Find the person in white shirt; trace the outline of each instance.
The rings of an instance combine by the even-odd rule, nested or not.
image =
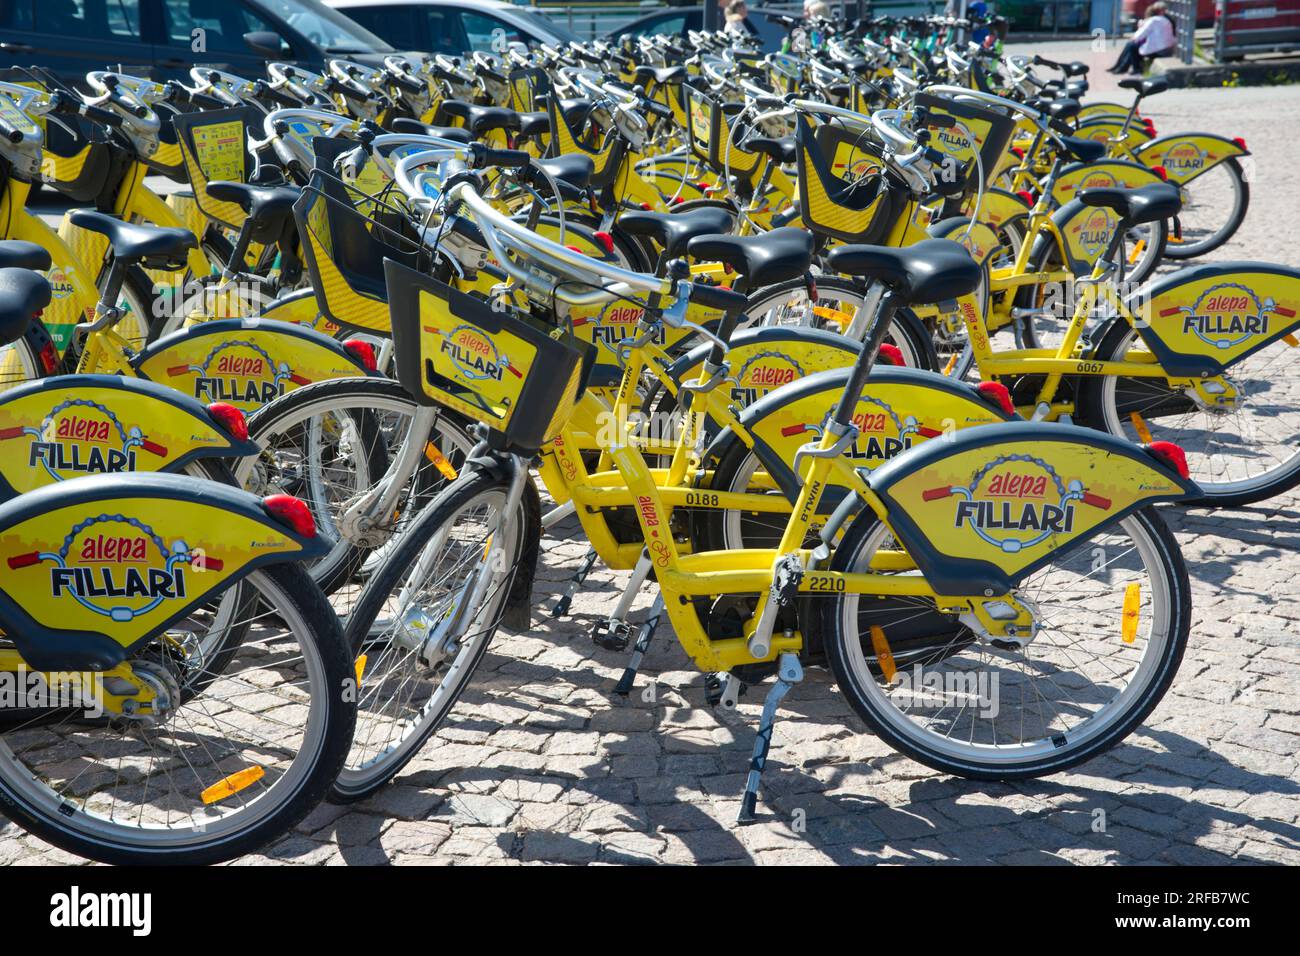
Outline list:
[[[1119,74],[1127,73],[1142,74],[1143,57],[1152,58],[1171,55],[1175,48],[1175,32],[1174,23],[1164,3],[1158,0],[1147,9],[1147,16],[1141,22],[1132,39],[1126,43],[1115,65],[1109,68],[1109,72]]]
[[[747,25],[748,8],[744,0],[733,0],[726,6],[724,32],[748,35],[750,31]]]

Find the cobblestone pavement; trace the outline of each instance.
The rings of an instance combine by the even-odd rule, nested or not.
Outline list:
[[[1220,512],[1168,512],[1193,577],[1195,614],[1190,647],[1171,690],[1143,727],[1107,754],[1068,773],[1018,785],[982,784],[942,776],[894,753],[864,730],[823,671],[814,668],[786,699],[773,744],[758,823],[738,829],[734,822],[764,688],[752,689],[734,715],[719,714],[704,705],[703,682],[664,626],[645,663],[639,687],[654,686],[654,700],[612,695],[625,655],[596,649],[586,634],[619,593],[625,575],[596,571],[576,599],[573,617],[558,623],[542,618],[529,635],[499,635],[453,720],[385,792],[351,808],[322,806],[293,834],[246,863],[344,864],[431,863],[1010,863],[1300,863],[1300,595],[1292,588],[1300,570],[1300,495],[1292,493],[1256,508]],[[1300,184],[1286,132],[1300,127],[1300,88],[1169,92],[1148,105],[1161,132],[1202,127],[1244,137],[1257,153],[1252,207],[1239,238],[1215,257],[1300,260]],[[558,590],[586,547],[579,538],[551,538],[536,585],[539,602]],[[76,861],[7,825],[0,825],[0,863]]]

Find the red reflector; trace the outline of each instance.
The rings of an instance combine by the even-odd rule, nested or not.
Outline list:
[[[675,196],[670,200],[669,204],[673,206],[679,205],[684,201],[683,197],[679,196]]]
[[[242,441],[248,439],[248,431],[246,419],[242,411],[230,404],[218,402],[210,404],[207,407],[209,413],[222,428],[237,439]]]
[[[1233,137],[1232,142],[1236,144],[1240,148],[1243,150],[1247,150],[1247,146],[1245,141],[1243,137]]]
[[[369,371],[373,372],[377,370],[377,361],[373,344],[360,339],[350,339],[343,342],[343,347]]]
[[[52,342],[47,342],[40,350],[38,357],[46,374],[49,375],[56,373],[59,363],[58,354]]]
[[[1024,150],[1019,147],[1011,147],[1011,150],[1017,158],[1023,159],[1024,155]]]
[[[1145,446],[1149,452],[1174,470],[1184,479],[1190,479],[1190,473],[1185,451],[1177,444],[1167,441],[1156,441]]]
[[[650,211],[654,208],[650,203],[646,202],[642,202],[639,207],[644,211]]]
[[[587,254],[582,249],[575,245],[570,244],[565,247],[571,251],[583,255]]]
[[[878,360],[883,360],[892,366],[901,367],[905,366],[905,362],[900,348],[895,345],[888,343],[884,343],[880,345],[878,353]]]
[[[314,519],[308,506],[300,499],[290,495],[278,494],[263,498],[263,506],[268,513],[302,537],[314,538],[316,531]]]
[[[1162,165],[1159,165],[1151,167],[1152,171],[1164,181],[1168,182],[1168,173],[1166,168]]]
[[[1009,415],[1015,415],[1015,409],[1008,388],[999,382],[984,381],[976,385],[977,389],[986,400]]]
[[[707,192],[713,188],[711,184],[706,181],[701,180],[696,183],[696,188],[703,192]]]
[[[598,231],[594,233],[594,237],[601,246],[605,250],[606,254],[613,254],[614,250],[614,239],[610,233],[603,231]]]
[[[1033,193],[1028,190],[1019,190],[1016,194],[1030,207],[1034,206],[1035,202]]]

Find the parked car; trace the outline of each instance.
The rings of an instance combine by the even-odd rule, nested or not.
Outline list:
[[[688,30],[699,31],[703,29],[703,6],[691,8],[673,7],[659,10],[642,16],[612,31],[606,38],[614,41],[624,36],[661,35],[674,35],[686,38]],[[778,50],[787,34],[786,28],[774,18],[781,14],[761,8],[750,8],[747,20],[752,31],[759,39],[763,52],[774,52]]]
[[[580,39],[563,25],[552,20],[535,8],[519,6],[497,0],[324,0],[331,6],[392,44],[425,52],[459,56],[472,51],[491,52],[499,41],[562,45]]]
[[[394,49],[378,37],[318,0],[0,0],[0,68],[38,65],[49,69],[66,82],[83,83],[87,72],[111,67],[159,78],[183,77],[194,64],[212,65],[242,75],[263,76],[267,60],[285,60],[319,71],[330,58],[343,57],[378,66]]]

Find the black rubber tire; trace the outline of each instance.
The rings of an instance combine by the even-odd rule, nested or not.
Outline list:
[[[343,765],[352,741],[356,706],[337,691],[353,678],[354,666],[334,610],[300,565],[287,564],[266,566],[259,571],[272,579],[285,600],[292,602],[318,647],[324,672],[323,692],[317,699],[327,708],[320,744],[307,773],[294,792],[254,828],[225,836],[221,841],[180,848],[150,849],[119,842],[95,841],[67,828],[61,813],[46,814],[31,810],[14,796],[6,780],[0,777],[0,812],[29,832],[63,850],[97,861],[115,865],[212,865],[257,851],[290,830],[320,803]]]
[[[1236,157],[1230,157],[1224,162],[1237,181],[1239,201],[1226,222],[1225,226],[1212,242],[1203,246],[1192,245],[1189,250],[1178,243],[1168,244],[1163,253],[1166,258],[1180,261],[1199,257],[1217,249],[1233,237],[1241,225],[1248,210],[1250,201],[1250,187],[1240,163]]]
[[[822,600],[821,628],[826,654],[840,691],[869,729],[893,748],[931,768],[971,780],[1014,780],[1032,778],[1059,772],[1098,756],[1128,736],[1160,701],[1175,676],[1188,640],[1192,610],[1190,582],[1178,543],[1154,508],[1148,507],[1134,512],[1131,517],[1141,524],[1161,551],[1174,592],[1170,603],[1173,614],[1170,642],[1149,685],[1130,705],[1127,713],[1110,729],[1076,751],[1068,750],[1039,759],[995,767],[959,762],[921,746],[896,732],[873,708],[870,697],[863,692],[845,658],[845,646],[840,624],[844,597],[839,595]],[[866,509],[852,522],[831,560],[831,570],[849,569],[855,552],[880,523],[874,513]]]

